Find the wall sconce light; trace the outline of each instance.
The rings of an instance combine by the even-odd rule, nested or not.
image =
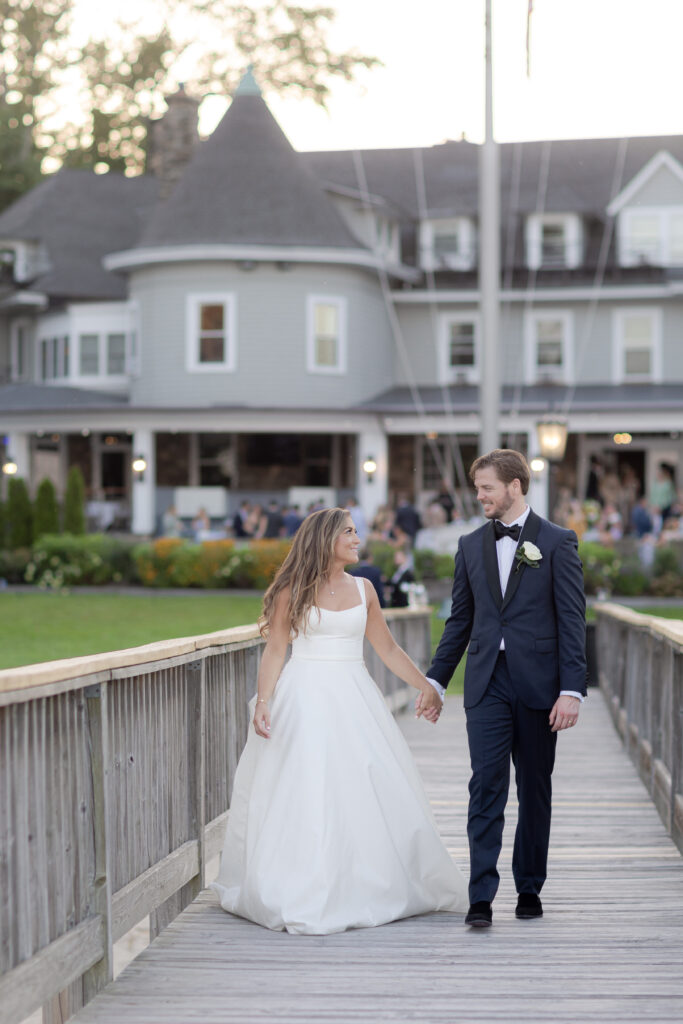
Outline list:
[[[134,473],[136,474],[135,479],[140,482],[144,482],[144,475],[147,468],[147,462],[143,455],[139,455],[132,461],[132,468]]]
[[[620,445],[630,445],[633,439],[631,434],[627,432],[621,432],[613,434],[613,440],[615,444]]]
[[[12,456],[7,456],[4,461],[2,467],[2,471],[5,475],[10,476],[14,476],[18,471],[18,466],[16,462],[10,457]]]
[[[543,474],[547,467],[547,460],[540,456],[535,456],[530,461],[530,468],[533,473],[538,476]]]
[[[559,419],[550,418],[539,422],[536,424],[540,455],[552,462],[560,461],[564,456],[567,442],[568,430],[566,421]]]
[[[373,482],[374,475],[377,469],[377,464],[375,460],[372,456],[367,456],[362,465],[362,469],[366,474],[368,483]]]

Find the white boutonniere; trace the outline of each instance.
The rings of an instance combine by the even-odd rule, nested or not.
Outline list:
[[[538,568],[543,556],[541,552],[537,546],[529,541],[525,541],[517,550],[514,557],[517,561],[516,573],[519,571],[522,565],[527,565],[532,568]]]

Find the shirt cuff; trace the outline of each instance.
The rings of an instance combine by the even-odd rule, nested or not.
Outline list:
[[[437,692],[443,701],[445,695],[446,689],[440,683],[429,677],[426,677],[428,681],[434,688]]]
[[[577,698],[582,704],[586,698],[580,693],[575,691],[565,690],[560,690],[560,696],[569,696]]]

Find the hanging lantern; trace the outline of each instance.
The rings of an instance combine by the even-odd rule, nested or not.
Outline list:
[[[564,456],[567,442],[568,430],[566,420],[549,418],[536,423],[539,448],[542,456],[552,462],[560,461]]]

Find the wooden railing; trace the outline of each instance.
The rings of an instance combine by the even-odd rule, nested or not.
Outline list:
[[[606,697],[617,728],[670,834],[683,854],[683,622],[644,615],[618,605],[597,605],[597,651],[600,685]]]
[[[249,728],[247,702],[254,692],[263,641],[251,626],[85,658],[60,661],[0,672],[0,1024],[14,1024],[42,1006],[44,1024],[62,1021],[95,995],[112,978],[112,943],[150,914],[152,938],[204,887],[205,864],[221,850],[234,771]],[[391,632],[417,663],[426,668],[430,652],[430,610],[386,611]],[[367,644],[366,663],[394,712],[406,705],[414,693],[388,672]]]

